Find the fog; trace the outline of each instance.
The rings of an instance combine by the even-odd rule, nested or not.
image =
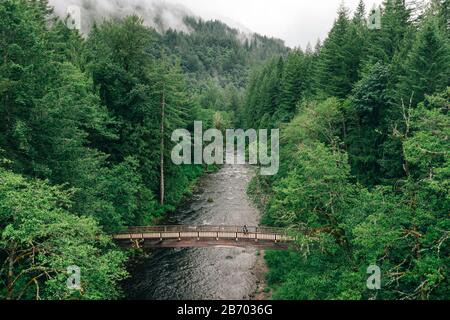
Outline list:
[[[171,28],[186,32],[190,32],[183,22],[183,18],[187,15],[191,16],[196,15],[181,4],[164,2],[160,0],[50,0],[49,2],[54,8],[57,15],[64,18],[67,17],[67,10],[69,6],[77,5],[81,10],[81,26],[82,32],[87,33],[94,22],[113,17],[122,17],[133,14],[136,14],[143,18],[144,22],[147,26],[151,26],[161,31],[170,27]]]
[[[252,31],[265,35],[282,39],[291,47],[300,46],[304,49],[309,41],[314,45],[318,38],[324,39],[329,31],[336,17],[336,13],[343,0],[164,0],[50,0],[50,4],[55,5],[55,11],[62,17],[66,16],[68,5],[76,5],[82,8],[82,31],[86,33],[95,18],[100,19],[112,16],[119,17],[135,13],[142,17],[147,25],[152,26],[160,30],[170,27],[181,31],[190,32],[183,22],[185,15],[198,16],[207,19],[219,19],[232,26],[248,33]],[[374,5],[379,5],[383,0],[365,0],[367,11]],[[345,5],[352,10],[356,8],[359,0],[346,0]]]
[[[343,0],[166,0],[172,3],[182,3],[191,10],[197,14],[205,18],[218,18],[223,20],[223,17],[241,24],[253,31],[261,34],[271,36],[282,39],[291,47],[301,46],[304,49],[309,41],[314,45],[318,38],[324,39],[330,30],[337,15],[337,11]],[[374,6],[381,4],[383,0],[365,0],[366,12]],[[345,0],[344,5],[354,11],[360,0]]]

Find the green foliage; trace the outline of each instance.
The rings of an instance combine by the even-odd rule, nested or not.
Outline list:
[[[34,99],[42,97],[44,93],[45,85],[47,79],[46,66],[48,66],[48,59],[44,45],[43,32],[43,26],[33,18],[35,6],[28,7],[25,1],[18,1],[9,0],[1,2],[0,11],[1,20],[0,25],[1,30],[0,51],[3,58],[0,67],[0,92],[1,96],[0,117],[5,120],[0,129],[0,141],[9,158],[20,161],[21,154],[29,149],[29,133],[30,129],[27,123]]]
[[[125,257],[114,249],[109,238],[101,232],[113,232],[127,226],[150,224],[177,205],[191,189],[193,183],[204,171],[203,166],[174,166],[170,160],[171,132],[178,128],[190,128],[195,120],[204,120],[206,127],[231,128],[241,110],[242,88],[252,58],[263,61],[270,50],[282,53],[288,51],[282,43],[255,35],[256,45],[240,43],[237,32],[218,22],[205,22],[187,19],[195,30],[189,35],[169,30],[164,35],[144,26],[142,20],[135,16],[107,21],[93,27],[91,34],[85,39],[77,32],[66,27],[65,22],[50,18],[51,10],[45,1],[5,0],[0,3],[0,115],[2,122],[0,129],[1,166],[13,170],[15,174],[2,170],[0,184],[2,241],[0,263],[3,267],[0,288],[2,296],[10,298],[80,299],[120,298],[118,283],[125,275],[122,265]],[[65,286],[65,269],[70,263],[82,267],[83,291],[69,292]],[[28,253],[5,270],[19,252]],[[165,194],[165,203],[158,204],[155,197]],[[24,212],[28,209],[33,212],[29,219]],[[15,275],[21,279],[14,282]]]
[[[268,281],[276,299],[449,299],[449,218],[450,207],[449,178],[449,75],[448,26],[444,17],[448,11],[446,2],[434,1],[426,8],[424,15],[414,18],[414,11],[401,0],[386,0],[383,6],[381,30],[368,30],[364,24],[364,6],[360,4],[352,20],[348,18],[347,9],[341,8],[328,38],[311,56],[309,70],[315,70],[311,89],[301,89],[287,95],[293,102],[282,104],[283,88],[289,88],[292,83],[303,83],[307,78],[304,71],[296,74],[293,63],[285,63],[282,77],[277,76],[277,61],[270,62],[253,76],[246,93],[248,125],[281,127],[280,171],[275,177],[257,177],[250,183],[249,194],[264,211],[263,223],[304,230],[298,234],[298,243],[288,252],[267,252],[266,257],[269,268]],[[382,288],[378,291],[367,290],[367,266],[377,264],[382,270]],[[281,122],[274,121],[273,114],[285,114],[287,105],[292,105],[295,100],[296,105]]]
[[[205,83],[212,81],[217,83],[223,88],[232,85],[238,88],[244,88],[246,84],[246,77],[250,68],[258,65],[276,55],[285,55],[288,50],[280,40],[257,35],[248,36],[241,34],[238,30],[230,28],[220,21],[205,21],[187,17],[184,22],[193,31],[189,34],[173,30],[169,30],[162,35],[157,35],[159,44],[158,51],[162,48],[180,58],[183,69],[189,77],[190,87],[198,89]]]
[[[101,102],[115,119],[114,128],[118,135],[118,139],[98,139],[97,147],[109,155],[113,164],[119,164],[129,157],[136,158],[138,166],[134,172],[140,175],[139,179],[144,195],[138,202],[144,203],[155,194],[163,195],[169,199],[168,205],[174,205],[180,200],[189,183],[170,185],[174,188],[161,187],[161,167],[164,167],[164,178],[169,181],[183,179],[181,169],[173,165],[170,160],[171,140],[171,133],[174,129],[187,127],[189,117],[188,112],[191,105],[181,68],[177,62],[163,54],[159,57],[153,56],[149,48],[153,46],[152,40],[153,34],[138,17],[129,17],[121,21],[110,21],[94,28],[86,43],[85,56],[87,63],[87,69],[92,74],[96,88],[100,91]],[[143,206],[135,224],[150,219],[148,210],[154,206],[150,205]],[[164,142],[163,153],[164,163],[161,162],[161,142]],[[128,217],[129,222],[134,221]]]
[[[409,37],[412,31],[411,13],[411,9],[408,8],[406,2],[402,0],[385,0],[383,4],[383,13],[381,19],[381,29],[371,33],[369,55],[373,60],[388,63],[396,60],[398,55],[403,54],[403,47],[408,46]]]
[[[47,1],[5,0],[0,2],[0,212],[0,297],[12,299],[115,299],[121,296],[118,284],[126,275],[124,254],[116,250],[106,233],[131,225],[150,224],[178,204],[205,169],[202,165],[176,166],[170,162],[171,132],[177,128],[192,129],[194,120],[202,120],[205,128],[227,129],[232,127],[281,128],[281,167],[277,176],[255,178],[248,189],[265,213],[263,219],[266,224],[306,229],[291,252],[267,252],[268,278],[276,299],[449,299],[449,218],[450,207],[449,114],[449,1],[431,1],[422,16],[402,0],[386,0],[382,7],[381,30],[368,30],[365,23],[365,7],[361,1],[352,19],[343,6],[326,40],[312,48],[288,50],[281,41],[256,35],[247,37],[219,22],[186,18],[190,34],[171,30],[159,34],[136,16],[106,21],[94,27],[86,39],[59,20],[51,19]],[[382,270],[382,290],[374,293],[365,287],[367,265],[378,264]],[[82,273],[82,291],[70,291],[66,286],[68,265],[79,265]]]
[[[388,139],[388,130],[383,120],[387,118],[388,108],[387,88],[389,75],[389,68],[381,63],[370,66],[360,81],[356,83],[353,90],[353,94],[346,109],[346,124],[345,141],[353,174],[359,182],[368,185],[373,185],[378,182],[381,177],[384,163],[383,155],[384,153],[380,146]]]
[[[289,54],[286,58],[274,58],[263,68],[254,72],[251,77],[246,96],[245,103],[246,108],[242,114],[245,118],[245,122],[248,127],[259,128],[268,128],[277,127],[279,124],[289,122],[293,117],[301,101],[312,93],[312,64],[314,57],[313,53],[304,53],[300,50],[295,50]]]
[[[95,183],[88,186],[83,190],[77,189],[75,194],[77,199],[80,204],[76,211],[94,216],[104,228],[107,231],[117,231],[126,226],[143,225],[150,223],[152,219],[157,213],[157,205],[153,195],[146,187],[140,174],[138,161],[132,157],[128,157],[122,162],[109,168],[108,167],[102,168],[86,183],[95,181]]]
[[[322,144],[314,144],[308,145],[300,145],[290,164],[292,168],[287,176],[273,186],[274,196],[269,204],[268,214],[273,220],[283,222],[289,225],[304,224],[312,228],[325,227],[336,228],[338,218],[334,213],[344,211],[347,196],[346,184],[349,172],[346,155],[339,152],[334,153]]]
[[[342,6],[339,10],[337,20],[320,50],[320,53],[317,64],[317,84],[319,93],[325,96],[333,96],[343,98],[350,93],[353,84],[357,81],[359,76],[358,72],[361,64],[365,57],[367,48],[367,27],[357,16],[351,21],[348,16],[348,10]]]
[[[404,66],[404,72],[398,87],[399,95],[398,99],[402,99],[406,105],[410,103],[415,107],[419,102],[424,100],[426,94],[432,94],[442,90],[450,84],[450,77],[448,65],[450,65],[450,49],[448,41],[445,37],[445,33],[439,25],[437,19],[433,16],[429,16],[420,27],[417,34]]]
[[[398,181],[396,188],[380,185],[370,191],[352,182],[345,152],[333,149],[333,142],[317,142],[320,138],[311,127],[324,121],[325,113],[310,113],[305,108],[286,129],[284,134],[285,148],[283,157],[284,165],[279,176],[271,183],[264,221],[272,225],[307,228],[308,234],[298,245],[297,251],[267,253],[267,260],[270,270],[268,276],[269,284],[273,287],[275,299],[423,299],[445,299],[448,295],[448,254],[449,226],[448,213],[450,209],[448,150],[450,146],[448,139],[448,91],[436,96],[430,97],[407,117],[409,132],[402,140],[408,177]],[[374,263],[382,269],[382,290],[375,295],[365,287],[366,268]]]
[[[71,204],[72,191],[53,186],[38,180],[29,180],[0,168],[0,226],[1,230],[0,245],[0,255],[3,261],[0,271],[0,296],[5,299],[114,299],[121,295],[115,283],[126,276],[123,264],[125,260],[124,254],[111,248],[110,239],[102,231],[93,218],[79,217],[69,212]],[[81,268],[82,278],[80,291],[74,291],[67,288],[66,281],[68,277],[67,268],[72,265],[76,265]]]

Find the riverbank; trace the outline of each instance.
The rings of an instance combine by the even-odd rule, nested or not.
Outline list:
[[[249,300],[260,300],[258,301],[266,300],[270,300],[272,297],[272,290],[268,287],[267,280],[268,267],[265,258],[265,252],[266,251],[262,250],[257,253],[257,259],[252,271],[257,279],[256,284],[256,289],[254,293],[250,295]]]
[[[254,294],[254,298],[251,300],[268,300],[272,299],[273,290],[268,284],[267,280],[267,276],[269,272],[269,267],[265,258],[265,251],[260,251],[255,268],[255,272],[258,278],[257,288]],[[265,209],[267,202],[268,198],[267,187],[262,180],[261,176],[255,175],[251,180],[248,185],[246,192],[253,206],[255,206],[259,213],[260,217],[260,226],[263,222],[263,213]]]

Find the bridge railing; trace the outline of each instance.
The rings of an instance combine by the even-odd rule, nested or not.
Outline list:
[[[204,225],[200,226],[178,225],[166,225],[162,226],[144,226],[130,227],[124,230],[116,233],[118,234],[122,234],[126,233],[131,234],[154,233],[167,232],[183,232],[181,233],[190,232],[216,232],[225,233],[223,232],[237,233],[235,232],[242,233],[244,230],[244,226],[220,226]],[[248,233],[269,234],[287,235],[290,231],[287,229],[281,228],[265,227],[247,226]]]
[[[165,225],[161,226],[152,226],[130,227],[123,231],[113,234],[113,238],[117,240],[156,239],[164,240],[165,239],[193,239],[191,238],[204,239],[215,238],[216,240],[223,239],[246,239],[246,240],[253,239],[256,241],[261,240],[286,241],[290,242],[296,239],[288,229],[265,227],[254,227],[248,226],[244,232],[244,226],[215,226],[205,225],[199,226],[177,225]]]

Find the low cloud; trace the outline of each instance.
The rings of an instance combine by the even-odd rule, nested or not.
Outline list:
[[[50,0],[49,3],[54,7],[55,13],[62,18],[67,18],[67,9],[71,6],[78,6],[81,10],[81,32],[88,33],[93,23],[114,17],[121,18],[132,14],[136,14],[144,20],[145,25],[152,27],[160,31],[170,28],[185,32],[189,32],[189,28],[185,24],[183,19],[187,16],[195,16],[189,9],[179,4],[173,4],[157,0]]]

